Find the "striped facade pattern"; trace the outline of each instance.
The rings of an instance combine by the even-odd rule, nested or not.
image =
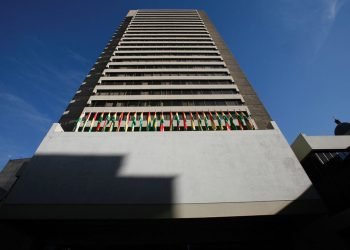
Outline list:
[[[197,10],[134,10],[129,12],[127,16],[130,20],[102,73],[95,85],[75,127],[73,131],[86,131],[85,126],[90,131],[95,131],[98,126],[98,119],[107,121],[107,117],[116,117],[117,121],[122,115],[123,128],[129,122],[126,118],[128,113],[130,120],[147,120],[147,114],[151,113],[160,121],[164,117],[164,124],[169,126],[172,121],[172,116],[179,112],[182,123],[182,128],[186,128],[191,126],[190,116],[208,117],[213,114],[212,125],[216,126],[227,117],[232,116],[234,121],[233,127],[240,125],[239,116],[246,117],[241,122],[249,121],[244,129],[249,129],[249,122],[257,130],[257,126],[226,64],[200,15]],[[201,119],[195,119],[194,123],[197,129],[201,127]],[[143,123],[139,124],[134,126],[143,126]],[[146,117],[140,117],[141,113]]]

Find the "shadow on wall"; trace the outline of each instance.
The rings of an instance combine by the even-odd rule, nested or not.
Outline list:
[[[44,211],[48,212],[50,207],[65,213],[70,211],[74,211],[81,214],[90,209],[87,215],[95,214],[92,216],[112,217],[146,217],[150,218],[168,216],[172,214],[171,208],[173,187],[173,177],[159,176],[137,176],[129,177],[119,176],[120,171],[127,156],[100,156],[68,155],[35,155],[25,169],[22,174],[10,192],[4,204],[14,207],[24,205],[36,205],[43,206]],[[140,205],[135,208],[135,204]]]

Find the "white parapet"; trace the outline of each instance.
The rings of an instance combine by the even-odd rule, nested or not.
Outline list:
[[[103,218],[190,218],[247,216],[281,214],[299,214],[319,212],[323,209],[317,195],[313,190],[311,183],[277,126],[273,123],[274,129],[249,131],[202,131],[131,133],[85,133],[61,132],[59,124],[54,124],[42,142],[31,161],[6,199],[3,209],[7,214],[7,218],[80,218],[84,219]]]

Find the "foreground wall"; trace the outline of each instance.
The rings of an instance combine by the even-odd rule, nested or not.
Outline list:
[[[319,198],[312,188],[311,183],[280,131],[273,122],[275,129],[248,131],[159,132],[109,133],[84,133],[64,132],[59,124],[54,124],[46,136],[32,159],[12,189],[0,211],[0,218],[161,218],[185,218],[285,214],[298,214],[320,212],[322,208]]]

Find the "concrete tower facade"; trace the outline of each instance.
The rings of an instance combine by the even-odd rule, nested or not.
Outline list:
[[[146,119],[150,111],[151,121],[154,117],[154,111],[158,121],[163,113],[165,130],[171,129],[170,123],[176,118],[181,120],[181,125],[176,123],[180,120],[175,121],[176,130],[206,130],[221,129],[220,121],[225,126],[225,119],[231,118],[230,127],[241,129],[266,129],[271,120],[232,56],[217,33],[205,14],[196,10],[134,10],[129,12],[119,30],[114,36],[83,83],[59,122],[66,131],[95,131],[98,127],[98,119],[105,121],[109,113],[110,119],[121,120],[116,127],[111,128],[112,124],[107,124],[107,130],[125,131],[132,128],[124,124],[129,120],[137,120],[134,130],[147,131],[147,124]],[[83,121],[76,126],[75,122],[79,116]],[[159,121],[156,129],[160,129]],[[143,123],[139,123],[140,117]],[[207,119],[208,123],[203,123]]]
[[[195,10],[131,10],[117,32],[77,92],[58,124],[54,124],[42,142],[23,175],[13,188],[7,199],[9,205],[19,203],[27,205],[61,203],[65,206],[84,204],[89,216],[104,216],[109,213],[92,212],[98,203],[99,211],[107,205],[123,210],[127,204],[126,214],[122,212],[108,215],[117,218],[132,217],[136,215],[148,217],[147,212],[159,210],[139,209],[145,207],[163,208],[158,217],[188,218],[245,215],[266,215],[281,210],[291,202],[295,203],[311,185],[309,180],[275,123],[271,121],[236,62],[203,12]],[[139,178],[152,181],[127,181],[125,179]],[[94,204],[91,212],[89,205]],[[41,212],[35,216],[44,216]]]
[[[56,246],[61,239],[69,240],[68,231],[63,222],[67,220],[79,221],[106,226],[105,220],[113,222],[118,233],[112,230],[117,244],[135,242],[150,242],[143,235],[159,234],[157,242],[167,239],[186,245],[191,237],[202,243],[209,239],[201,236],[213,234],[213,242],[236,241],[226,236],[225,229],[242,235],[252,230],[265,231],[269,216],[280,215],[288,220],[293,217],[297,221],[305,221],[305,214],[319,214],[323,209],[310,181],[277,126],[271,119],[235,60],[204,12],[195,10],[130,10],[75,95],[58,123],[54,124],[25,168],[16,177],[16,182],[7,194],[0,210],[0,218],[10,220],[41,220],[67,231],[67,235],[58,237],[55,233],[46,232],[52,239],[52,244]],[[278,231],[283,227],[286,232],[292,230],[286,225],[275,227],[264,241],[271,243],[275,234],[279,236],[278,241],[287,238]],[[179,230],[168,234],[160,231],[169,229],[163,222],[172,225]],[[100,227],[100,231],[90,238],[89,242],[105,233]],[[133,233],[126,236],[121,230],[126,226]],[[78,223],[78,228],[84,232],[89,229]],[[218,223],[225,226],[219,230]],[[131,242],[131,235],[137,237]],[[232,224],[238,218],[238,224]]]

